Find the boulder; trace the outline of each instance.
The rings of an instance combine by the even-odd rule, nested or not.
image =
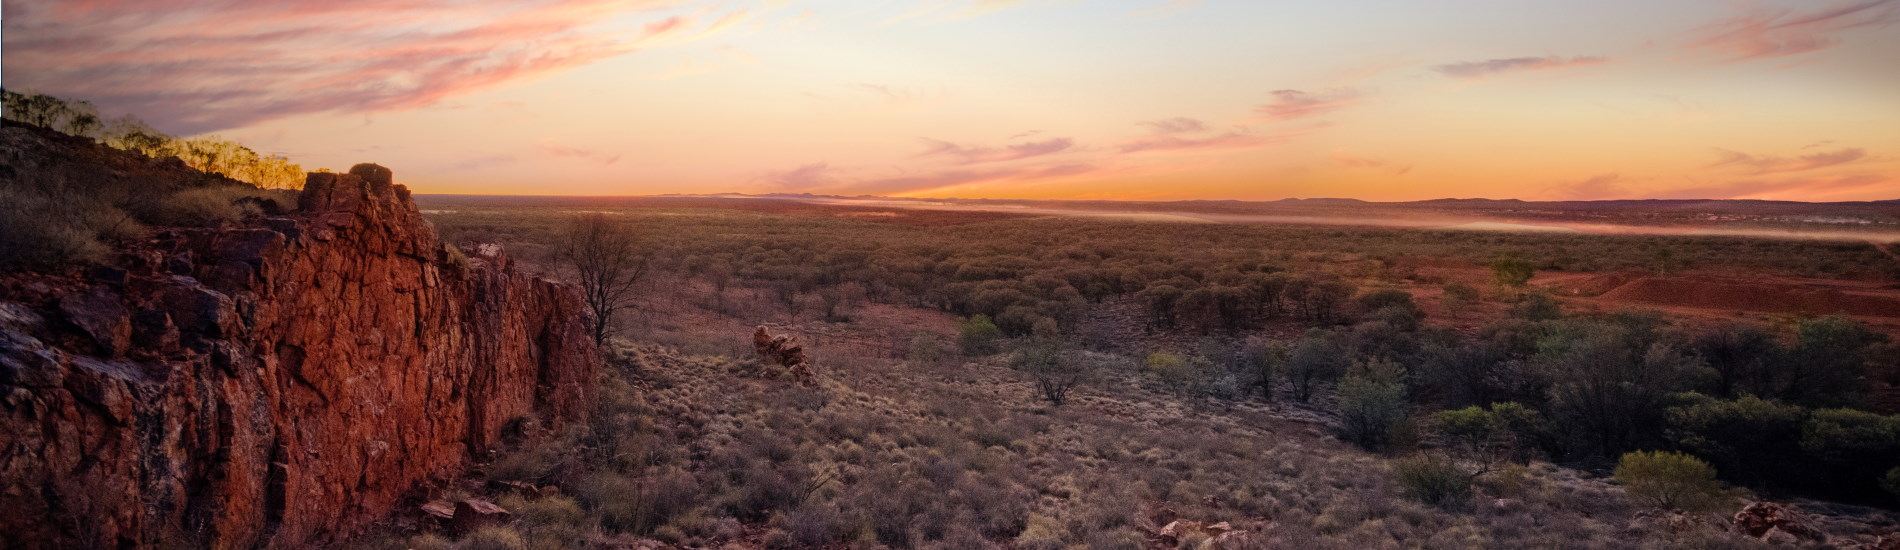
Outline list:
[[[1827,538],[1826,534],[1815,526],[1810,520],[1791,507],[1773,502],[1761,501],[1748,504],[1733,517],[1734,528],[1741,533],[1766,540],[1770,537],[1782,538],[1791,537],[1795,539],[1824,542]]]

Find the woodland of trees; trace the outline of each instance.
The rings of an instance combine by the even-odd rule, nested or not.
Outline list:
[[[78,155],[83,162],[52,162],[43,171],[0,178],[0,266],[54,267],[103,261],[115,245],[141,238],[149,227],[214,226],[294,205],[296,188],[302,187],[303,169],[278,155],[261,155],[236,143],[215,138],[183,139],[163,134],[130,116],[103,121],[89,102],[0,90],[5,123],[23,131],[16,154],[49,159]],[[184,167],[160,159],[179,158]]]
[[[0,103],[4,103],[4,117],[7,121],[35,125],[75,136],[91,138],[105,145],[155,158],[177,157],[193,168],[249,183],[265,189],[295,189],[301,187],[305,175],[304,169],[281,155],[261,154],[239,143],[213,136],[186,139],[164,134],[131,114],[107,119],[100,116],[95,106],[85,100],[70,100],[43,94],[0,90]]]

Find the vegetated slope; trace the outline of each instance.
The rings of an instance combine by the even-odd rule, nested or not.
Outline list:
[[[174,157],[152,158],[103,146],[86,139],[12,122],[0,130],[0,266],[40,268],[69,261],[106,261],[114,243],[138,238],[146,226],[211,226],[231,221],[248,208],[232,204],[232,199],[248,196],[247,205],[272,206],[282,192],[261,190],[246,183],[192,169]]]
[[[461,547],[511,540],[532,548],[1097,548],[1138,550],[1195,546],[1208,533],[1183,526],[1227,524],[1232,534],[1208,548],[1773,548],[1710,518],[1662,514],[1629,502],[1610,480],[1542,462],[1482,487],[1475,507],[1445,510],[1406,499],[1386,460],[1328,436],[1329,413],[1297,404],[1213,403],[1185,397],[1145,375],[1132,361],[1107,354],[1086,354],[1102,376],[1061,408],[1039,403],[1031,379],[990,359],[872,359],[819,352],[821,382],[815,389],[759,376],[759,363],[744,357],[686,355],[660,345],[621,347],[606,375],[594,423],[559,444],[522,448],[485,467],[480,479],[463,485],[515,513],[510,524],[459,534]],[[435,530],[424,520],[421,534],[403,529],[352,542],[351,549],[450,548],[453,529]],[[1869,538],[1877,519],[1817,515],[1818,526],[1838,537]]]
[[[553,423],[583,418],[599,357],[583,325],[585,314],[573,289],[523,275],[501,256],[469,260],[442,244],[386,168],[362,164],[347,174],[311,174],[295,214],[212,228],[163,228],[80,277],[10,271],[0,285],[0,475],[0,529],[8,548],[90,548],[123,547],[299,548],[337,538],[384,514],[417,483],[450,477],[496,443],[510,425],[535,416]],[[74,141],[41,140],[47,150],[9,151],[11,185],[55,184],[105,155],[104,165],[139,164]],[[164,187],[169,169],[140,174]]]

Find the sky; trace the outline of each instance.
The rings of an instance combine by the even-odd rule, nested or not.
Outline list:
[[[0,85],[95,102],[106,115],[133,114],[172,134],[225,136],[314,168],[380,162],[420,193],[611,195],[724,192],[953,197],[1150,200],[1345,197],[1384,201],[1474,197],[1527,199],[1734,198],[1818,201],[1900,199],[1900,0],[1295,1],[1289,0],[862,0],[817,1],[535,0],[7,0]]]

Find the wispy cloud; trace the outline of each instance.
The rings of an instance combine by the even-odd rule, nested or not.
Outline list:
[[[1177,135],[1163,135],[1140,138],[1118,145],[1118,151],[1125,154],[1140,153],[1165,152],[1207,151],[1251,148],[1261,146],[1282,144],[1288,141],[1288,136],[1256,136],[1238,130],[1202,137],[1184,137]]]
[[[829,163],[820,162],[800,166],[790,170],[768,172],[761,179],[772,185],[775,190],[806,191],[823,188],[836,184],[839,178]]]
[[[1828,48],[1841,41],[1836,35],[1850,30],[1883,28],[1900,22],[1900,0],[1865,0],[1846,4],[1840,4],[1809,12],[1796,12],[1788,9],[1756,11],[1708,26],[1700,31],[1700,37],[1689,45],[1690,51],[1714,54],[1730,62],[1746,61],[1800,55]]]
[[[1433,70],[1450,77],[1470,79],[1478,79],[1497,74],[1564,69],[1605,64],[1609,58],[1584,56],[1566,58],[1558,56],[1489,59],[1484,61],[1452,63],[1433,66]]]
[[[1723,149],[1715,149],[1721,158],[1709,166],[1740,168],[1748,173],[1757,175],[1807,171],[1849,164],[1865,160],[1869,158],[1863,148],[1843,148],[1835,150],[1813,153],[1794,157],[1760,156]]]
[[[1546,195],[1554,198],[1568,200],[1603,200],[1627,197],[1629,193],[1625,185],[1630,180],[1617,173],[1606,173],[1578,180],[1561,182],[1547,190]]]
[[[584,160],[601,163],[603,165],[611,165],[617,163],[622,157],[621,155],[562,145],[555,143],[550,140],[544,140],[540,146],[543,151],[556,158]]]
[[[1343,149],[1335,149],[1332,153],[1332,158],[1336,164],[1347,168],[1387,170],[1398,176],[1406,175],[1412,171],[1413,165],[1399,165],[1386,161],[1355,155]]]
[[[1169,118],[1171,119],[1144,122],[1140,123],[1151,128],[1157,133],[1165,134],[1206,131],[1208,128],[1205,123],[1197,119],[1182,117]]]
[[[1686,188],[1664,191],[1654,194],[1663,198],[1747,199],[1813,201],[1850,200],[1854,197],[1875,196],[1889,196],[1896,183],[1892,176],[1879,174],[1852,174],[1832,176],[1795,176],[1747,179],[1711,184],[1701,184]]]
[[[1271,121],[1285,121],[1322,115],[1354,104],[1360,101],[1360,95],[1355,89],[1343,88],[1319,93],[1290,89],[1277,90],[1271,93],[1273,100],[1256,108],[1255,112],[1265,119]]]
[[[109,112],[137,112],[165,130],[188,134],[230,128],[293,115],[328,111],[367,112],[425,107],[454,96],[555,73],[622,55],[657,43],[702,38],[743,21],[746,12],[733,12],[694,35],[697,20],[690,16],[659,17],[654,11],[686,3],[682,0],[528,0],[512,2],[390,2],[367,0],[272,2],[157,0],[103,0],[65,5],[26,2],[8,3],[7,47],[34,55],[8,56],[8,85],[92,100]]]
[[[1296,136],[1304,134],[1323,126],[1319,125],[1266,135],[1257,135],[1245,127],[1237,127],[1223,131],[1218,130],[1197,119],[1181,117],[1138,123],[1150,129],[1150,133],[1121,142],[1114,148],[1120,155],[1161,152],[1195,152],[1228,150],[1280,145],[1286,143]]]
[[[1004,184],[1017,185],[1032,184],[1077,177],[1093,173],[1100,169],[1097,165],[1082,163],[1062,164],[984,169],[963,169],[939,170],[864,180],[842,188],[843,193],[890,195],[924,193],[943,188],[984,184]]]
[[[925,138],[928,149],[916,156],[920,158],[949,158],[960,164],[970,164],[1004,162],[1019,160],[1059,153],[1070,150],[1074,147],[1074,140],[1067,138],[1054,138],[1038,141],[1013,144],[1000,147],[966,146],[940,140]]]

